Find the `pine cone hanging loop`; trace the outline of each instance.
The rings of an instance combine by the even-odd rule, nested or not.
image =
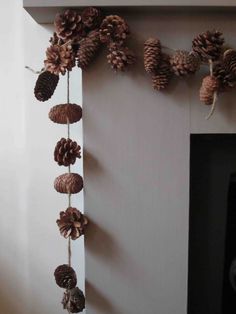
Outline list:
[[[75,288],[77,283],[77,279],[76,274],[73,268],[68,265],[64,264],[57,267],[54,273],[55,279],[58,286],[65,289],[71,289]]]
[[[61,140],[57,142],[54,152],[54,159],[58,164],[60,166],[64,165],[63,166],[67,167],[74,164],[76,160],[76,158],[81,158],[81,147],[75,142],[77,141],[73,141],[70,139],[61,138]]]
[[[145,69],[148,74],[155,74],[156,71],[161,60],[161,44],[159,39],[149,38],[144,44],[144,65]]]

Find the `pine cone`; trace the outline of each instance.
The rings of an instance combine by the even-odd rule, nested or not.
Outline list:
[[[54,187],[57,192],[61,193],[70,194],[74,194],[78,193],[82,190],[83,186],[83,179],[79,174],[75,173],[66,173],[57,177],[54,182]]]
[[[200,60],[199,56],[195,53],[193,52],[189,53],[188,51],[181,50],[177,50],[170,59],[170,63],[172,67],[172,69],[175,75],[180,76],[184,76],[195,73],[200,67]]]
[[[55,26],[56,32],[59,38],[63,39],[65,42],[69,40],[78,40],[85,36],[85,32],[81,17],[76,10],[67,9],[64,13],[58,13],[55,18],[54,24]]]
[[[212,76],[208,75],[210,76],[207,76],[203,79],[201,88],[200,89],[200,101],[204,102],[207,105],[212,105],[215,91],[216,92],[218,92],[219,88],[219,81],[216,77]]]
[[[84,10],[82,13],[82,21],[85,26],[90,30],[95,29],[100,26],[102,18],[101,13],[101,11],[96,8],[92,7],[89,7],[85,9]]]
[[[125,40],[127,37],[129,33],[129,28],[127,24],[124,19],[119,16],[115,15],[109,15],[103,20],[101,25],[100,28],[100,38],[101,42],[106,43],[114,42],[122,44]]]
[[[81,119],[82,115],[82,109],[79,105],[73,104],[61,104],[53,107],[51,109],[49,113],[49,118],[55,123],[62,124],[66,124],[68,123],[72,124],[79,121]]]
[[[77,279],[76,274],[73,268],[68,265],[64,264],[57,267],[54,273],[55,279],[58,286],[65,289],[71,289],[75,288],[77,283]]]
[[[59,76],[48,71],[44,71],[39,75],[35,85],[34,92],[36,99],[43,102],[51,98],[57,86],[59,80]]]
[[[120,46],[119,44],[113,43],[109,45],[109,52],[110,52],[107,56],[108,63],[110,64],[112,69],[116,71],[123,71],[128,67],[126,66],[132,65],[135,61],[135,57],[132,51],[127,47]]]
[[[146,72],[150,74],[154,74],[161,60],[161,44],[159,39],[149,38],[144,44],[144,65]]]
[[[220,86],[219,88],[221,92],[225,91],[234,87],[236,83],[236,79],[235,75],[231,72],[228,71],[229,67],[226,68],[224,64],[225,63],[219,63],[215,65],[214,64],[213,74],[219,81]]]
[[[99,36],[99,32],[98,30],[94,30],[89,33],[88,36],[80,41],[80,45],[77,53],[78,65],[83,70],[87,68],[91,63],[94,59],[98,53],[101,44]]]
[[[60,74],[64,75],[68,69],[70,72],[75,65],[75,55],[71,44],[65,44],[61,46],[58,45],[54,45],[47,48],[46,55],[47,58],[44,62],[46,70],[50,71],[50,72],[55,74],[58,75]]]
[[[169,84],[171,78],[173,74],[171,70],[170,59],[170,58],[168,55],[164,54],[163,53],[161,61],[157,70],[156,69],[156,74],[152,76],[152,78],[153,88],[159,91],[166,88]]]
[[[56,32],[54,32],[52,37],[51,37],[49,41],[51,44],[51,45],[55,46],[53,45],[59,45],[59,46],[64,44],[65,42],[60,38],[58,36]]]
[[[75,208],[69,207],[64,211],[60,212],[60,217],[61,218],[56,221],[60,231],[61,235],[66,238],[71,237],[72,240],[75,240],[84,234],[85,229],[88,222],[87,218],[78,210]]]
[[[236,77],[236,50],[230,49],[229,49],[224,52],[223,61],[223,62],[226,72],[230,73],[231,75]]]
[[[63,309],[65,309],[70,313],[77,313],[82,312],[85,308],[85,298],[83,293],[77,286],[76,288],[69,290],[67,290],[64,294],[62,302],[63,306]]]
[[[224,38],[222,37],[222,33],[218,31],[207,31],[205,32],[200,34],[196,37],[194,39],[192,43],[192,47],[194,52],[198,53],[202,61],[207,62],[210,58],[213,62],[214,61],[218,60],[222,52],[222,47],[224,42]]]
[[[61,140],[57,142],[57,144],[54,151],[54,159],[58,164],[59,166],[63,166],[62,165],[67,167],[74,164],[76,160],[76,158],[81,158],[81,153],[80,151],[81,147],[74,141],[73,141],[70,139],[61,138]]]

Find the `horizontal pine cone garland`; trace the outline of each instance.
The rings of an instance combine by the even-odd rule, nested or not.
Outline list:
[[[167,55],[166,54],[162,54],[162,58],[158,67],[155,74],[152,77],[152,84],[154,89],[159,91],[164,89],[168,86],[173,73],[171,69],[170,61],[170,57]]]
[[[64,264],[59,266],[58,266],[55,271],[54,274],[55,279],[58,286],[65,289],[72,289],[76,287],[77,281],[77,277],[75,272],[73,268],[68,265]]]
[[[36,99],[43,102],[46,101],[52,97],[57,86],[59,80],[59,76],[52,73],[48,71],[45,71],[40,74],[39,75],[35,85],[34,92]]]
[[[62,301],[63,309],[67,310],[70,313],[78,313],[82,312],[85,308],[85,297],[82,291],[77,287],[70,290],[65,291],[63,297]]]
[[[145,69],[148,74],[154,74],[156,71],[159,64],[161,60],[161,44],[159,39],[151,38],[149,38],[144,44],[144,65]]]
[[[121,17],[117,15],[110,15],[106,17],[105,17],[101,24],[100,29],[100,38],[101,42],[106,43],[114,42],[119,43],[123,43],[129,34],[129,28],[125,20]]]
[[[57,142],[54,152],[54,159],[58,164],[60,166],[67,166],[75,164],[76,158],[81,158],[81,148],[77,143],[76,141],[73,141],[70,139],[61,138],[61,140]]]
[[[75,173],[66,173],[57,177],[54,182],[54,187],[56,191],[60,193],[71,194],[75,194],[80,192],[83,188],[83,179],[79,174]]]
[[[87,218],[78,210],[75,208],[69,207],[64,211],[60,212],[60,217],[61,218],[56,221],[60,231],[61,235],[66,238],[71,237],[72,240],[75,240],[84,234],[86,226],[87,226],[88,222]]]
[[[172,69],[175,75],[180,76],[185,76],[190,74],[194,74],[200,67],[200,59],[197,53],[185,51],[186,50],[177,50],[172,56],[170,59],[170,63],[172,67]]]
[[[214,98],[214,93],[218,92],[219,86],[219,81],[216,77],[208,75],[203,79],[201,88],[200,89],[200,100],[206,104],[207,105],[212,105]]]
[[[110,64],[111,68],[116,71],[125,71],[128,66],[134,64],[134,63],[136,59],[133,53],[128,47],[124,47],[118,44],[114,43],[113,43],[109,45],[109,53],[107,56],[108,64]]]
[[[62,104],[52,107],[49,113],[49,118],[54,122],[60,124],[65,124],[69,123],[72,124],[79,121],[82,117],[82,109],[79,105],[75,104]]]

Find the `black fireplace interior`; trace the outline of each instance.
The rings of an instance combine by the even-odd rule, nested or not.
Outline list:
[[[189,234],[189,265],[188,288],[188,314],[236,314],[236,134],[193,134],[191,138],[190,169],[190,203]]]

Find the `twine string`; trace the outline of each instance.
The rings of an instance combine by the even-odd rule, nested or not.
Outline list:
[[[209,114],[204,118],[207,120],[209,120],[213,114],[216,108],[217,96],[217,92],[215,91],[213,95],[213,100]],[[210,75],[212,78],[213,74],[213,63],[212,59],[209,59],[209,65]]]

